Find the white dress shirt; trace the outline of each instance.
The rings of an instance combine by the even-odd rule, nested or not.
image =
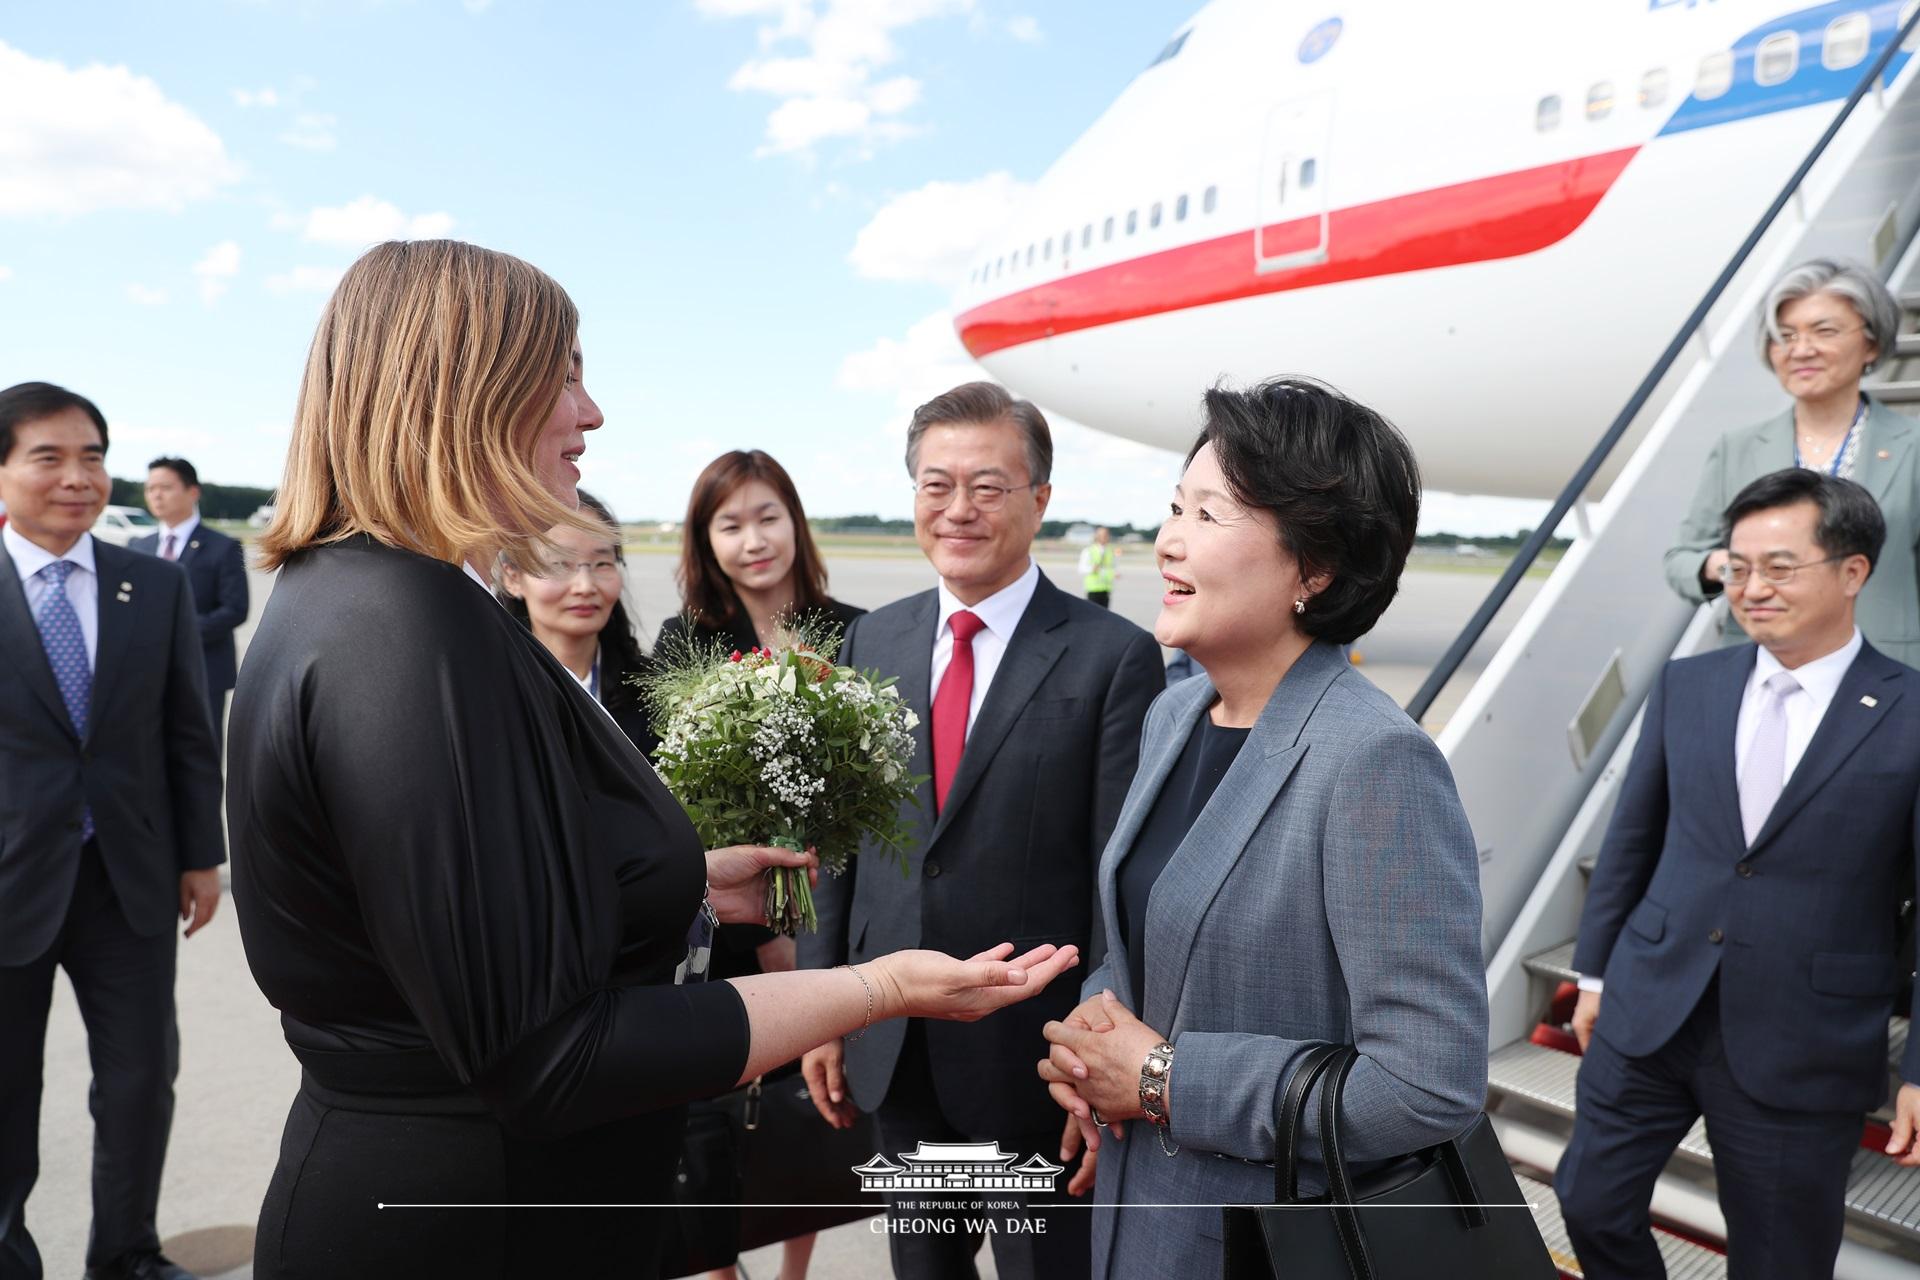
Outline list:
[[[159,537],[155,550],[156,555],[165,556],[168,536],[172,536],[176,539],[173,545],[173,558],[177,560],[183,555],[193,534],[201,522],[197,506],[180,525],[171,526],[161,523]]]
[[[99,588],[92,535],[85,532],[64,555],[58,557],[26,539],[10,522],[0,532],[0,537],[19,574],[29,609],[37,617],[40,604],[48,587],[47,581],[36,576],[45,567],[59,558],[78,566],[66,579],[66,591],[78,617],[90,668],[96,667],[99,606]]]
[[[1783,698],[1786,729],[1782,785],[1789,781],[1834,699],[1843,677],[1859,653],[1864,639],[1857,627],[1847,643],[1838,650],[1790,670],[1799,687]],[[1735,779],[1741,777],[1758,725],[1760,702],[1766,680],[1786,669],[1773,654],[1761,646],[1743,694],[1736,724]],[[1581,975],[1577,983],[1581,991],[1602,991],[1603,983],[1600,975]]]
[[[939,608],[932,656],[929,706],[936,695],[953,653],[953,635],[948,622],[954,613],[964,610],[972,612],[984,625],[971,642],[975,668],[967,725],[969,734],[1013,634],[1037,588],[1040,570],[1030,558],[1026,572],[1015,582],[971,607],[958,600],[942,581],[939,587]]]

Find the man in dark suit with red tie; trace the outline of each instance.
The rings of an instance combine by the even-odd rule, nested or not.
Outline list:
[[[227,697],[235,685],[237,668],[234,631],[248,619],[250,593],[241,543],[202,522],[199,509],[201,491],[194,465],[184,458],[163,456],[150,463],[145,489],[146,506],[161,526],[157,532],[131,540],[129,548],[178,563],[186,572],[194,602],[201,648],[206,670],[210,714],[217,747],[225,745],[223,730]]]
[[[1008,938],[1018,951],[1043,942],[1078,945],[1092,968],[1102,943],[1094,873],[1136,768],[1144,712],[1165,683],[1157,644],[1126,619],[1056,588],[1034,564],[1030,551],[1050,499],[1051,437],[1036,407],[982,381],[957,387],[916,410],[909,432],[906,462],[916,490],[915,534],[940,578],[938,586],[857,619],[840,654],[844,664],[898,678],[903,698],[921,718],[914,772],[931,776],[906,814],[915,828],[905,877],[881,859],[819,885],[819,932],[799,938],[800,963],[820,968],[919,946],[968,957]],[[1007,1156],[1053,1158],[1060,1145],[1061,1119],[1031,1067],[1044,1023],[1071,1013],[1075,993],[1062,990],[969,1025],[897,1021],[809,1053],[804,1066],[811,1093],[830,1121],[846,1122],[850,1105],[876,1114],[884,1154],[894,1159],[924,1143],[996,1143]],[[1086,1211],[1028,1209],[1022,1230],[996,1230],[991,1237],[999,1275],[1067,1280],[1089,1274],[1091,1249]],[[961,1220],[955,1232],[890,1231],[894,1273],[917,1280],[973,1276],[976,1246]]]
[[[89,530],[109,496],[106,421],[90,400],[44,382],[0,390],[0,493],[11,518],[0,534],[0,932],[0,1280],[40,1280],[43,1266],[23,1214],[37,1175],[43,1046],[56,968],[66,969],[86,1028],[94,1074],[89,1106],[94,1119],[93,1222],[86,1255],[88,1280],[179,1280],[187,1274],[161,1255],[155,1214],[171,1121],[179,1048],[174,1006],[175,918],[189,921],[189,937],[210,919],[220,896],[218,865],[225,860],[220,795],[192,597],[179,567],[92,539]]]

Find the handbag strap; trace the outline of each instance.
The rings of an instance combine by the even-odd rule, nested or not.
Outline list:
[[[1321,1142],[1323,1161],[1328,1172],[1329,1192],[1336,1229],[1341,1241],[1352,1280],[1373,1280],[1374,1271],[1354,1205],[1354,1193],[1340,1135],[1339,1118],[1345,1083],[1359,1056],[1357,1047],[1343,1046],[1321,1097]]]
[[[1275,1183],[1275,1204],[1298,1204],[1298,1140],[1311,1090],[1335,1056],[1342,1052],[1342,1046],[1320,1043],[1308,1049],[1289,1078],[1280,1096],[1276,1110]]]

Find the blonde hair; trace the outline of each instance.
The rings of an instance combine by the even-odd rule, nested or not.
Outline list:
[[[533,464],[536,442],[563,389],[577,331],[577,309],[555,280],[520,259],[461,241],[388,242],[371,249],[346,272],[323,313],[307,359],[274,519],[258,540],[263,566],[274,569],[297,551],[366,534],[385,544],[456,563],[479,551],[499,550],[510,563],[532,572],[546,529],[563,524],[599,532],[598,520],[583,517],[547,492]]]

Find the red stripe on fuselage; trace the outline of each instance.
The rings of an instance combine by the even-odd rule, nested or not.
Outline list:
[[[1062,278],[976,306],[959,317],[956,327],[965,346],[975,358],[1040,339],[1157,314],[1275,292],[1522,255],[1548,247],[1580,227],[1637,151],[1635,147],[1336,210],[1329,217],[1327,260],[1315,264],[1263,274],[1256,271],[1254,230],[1199,242]],[[1318,217],[1270,225],[1267,230],[1268,254],[1318,242]]]

